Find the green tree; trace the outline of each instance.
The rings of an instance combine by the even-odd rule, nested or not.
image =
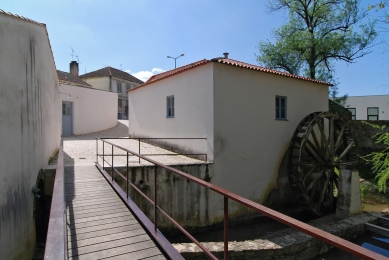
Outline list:
[[[387,187],[386,184],[389,177],[389,133],[388,129],[384,126],[380,126],[375,124],[367,123],[369,122],[363,122],[368,125],[369,125],[377,130],[377,133],[372,137],[375,139],[377,144],[383,144],[383,149],[377,152],[373,152],[368,155],[361,157],[366,161],[372,165],[372,170],[376,175],[377,185],[380,192],[386,192]]]
[[[282,11],[287,11],[289,17],[289,21],[279,28],[274,30],[275,43],[268,41],[264,42],[260,42],[258,46],[257,61],[264,66],[285,71],[293,74],[305,76],[314,79],[326,81],[332,83],[334,87],[329,94],[335,97],[338,93],[337,83],[334,77],[334,61],[343,61],[347,63],[354,63],[356,59],[362,57],[370,52],[369,48],[373,43],[377,35],[375,28],[375,21],[370,21],[362,22],[367,16],[367,10],[360,7],[360,0],[269,0],[268,8],[271,12]],[[334,101],[341,102],[342,99]]]

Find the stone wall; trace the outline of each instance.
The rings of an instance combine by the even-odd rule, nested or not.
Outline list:
[[[245,259],[258,260],[276,260],[280,259],[297,260],[305,260],[312,259],[317,256],[326,252],[334,247],[323,242],[304,233],[289,228],[254,240],[238,242],[233,241],[228,243],[229,247],[229,259],[234,260],[241,260]],[[347,239],[355,237],[365,231],[364,227],[364,223],[376,221],[379,214],[362,213],[340,221],[318,225],[312,224],[318,228],[335,235]],[[195,260],[209,259],[199,247],[192,243],[173,244],[174,246],[182,255],[186,259],[197,259]],[[224,250],[223,242],[207,242],[202,244],[220,259],[222,259]]]

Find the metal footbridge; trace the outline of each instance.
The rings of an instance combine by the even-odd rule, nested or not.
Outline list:
[[[103,166],[98,163],[94,165],[64,167],[62,145],[59,152],[50,215],[49,226],[45,250],[45,260],[66,259],[184,259],[158,229],[157,215],[161,214],[180,230],[194,243],[200,248],[209,259],[229,259],[228,242],[228,201],[232,200],[271,218],[345,251],[364,259],[389,259],[381,255],[314,227],[282,214],[203,180],[197,178],[122,147],[104,139],[96,139],[96,144],[99,140],[103,145],[103,154],[99,154],[96,148],[96,157],[103,158]],[[177,175],[219,194],[224,197],[224,251],[221,256],[207,248],[198,241],[161,208],[157,205],[158,195],[156,191],[153,199],[149,198],[132,183],[128,177],[129,168],[127,162],[127,177],[120,173],[114,166],[114,158],[113,147],[124,152],[128,162],[128,156],[136,156],[154,165],[154,174],[157,174],[157,167],[161,167],[173,174]],[[150,220],[137,206],[128,195],[128,188],[132,188],[138,192],[154,207],[154,221]],[[126,192],[114,181],[113,174],[117,174],[126,181]],[[111,154],[104,154],[104,146],[111,146],[105,151],[111,151]],[[106,170],[104,164],[111,168],[111,175]]]

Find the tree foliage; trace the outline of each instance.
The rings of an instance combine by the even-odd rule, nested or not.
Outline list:
[[[259,53],[256,54],[258,62],[264,66],[285,71],[293,74],[306,76],[313,79],[326,81],[332,83],[336,86],[336,82],[334,78],[334,61],[344,61],[347,63],[353,63],[357,59],[369,53],[369,49],[377,35],[375,28],[375,21],[367,21],[363,23],[367,15],[367,10],[360,7],[360,0],[269,0],[268,9],[272,12],[286,10],[289,16],[289,21],[279,28],[274,30],[275,43],[268,41],[259,43],[258,48]]]
[[[380,126],[366,122],[363,123],[369,125],[377,130],[377,133],[372,137],[376,139],[376,144],[383,144],[384,149],[378,152],[373,152],[363,157],[362,158],[369,163],[373,164],[372,169],[373,173],[376,174],[377,185],[380,192],[386,192],[386,187],[387,189],[386,183],[389,178],[389,133],[385,126]]]

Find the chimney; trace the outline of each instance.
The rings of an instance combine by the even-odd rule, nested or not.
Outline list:
[[[229,53],[228,52],[224,52],[226,53],[223,53],[225,59],[229,59],[228,58]]]
[[[77,61],[71,61],[70,66],[70,73],[77,77],[79,76],[79,67]]]

